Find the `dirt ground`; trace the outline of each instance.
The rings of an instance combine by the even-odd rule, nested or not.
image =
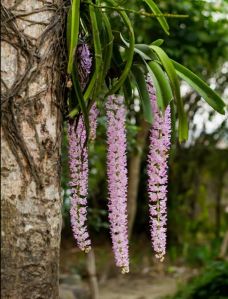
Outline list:
[[[135,255],[138,259],[133,260],[130,274],[123,275],[119,273],[118,269],[114,265],[111,248],[103,246],[96,249],[96,270],[99,286],[99,299],[159,299],[175,293],[179,285],[184,283],[191,277],[197,274],[193,269],[187,268],[180,264],[178,265],[153,261],[152,255],[145,252]],[[60,266],[60,290],[61,292],[60,299],[90,299],[91,290],[89,286],[89,278],[86,265],[87,261],[87,256],[71,245],[65,243],[61,251]]]
[[[180,280],[173,277],[165,277],[153,279],[145,276],[143,277],[135,276],[137,277],[121,277],[109,279],[104,283],[99,285],[99,299],[159,299],[165,296],[174,294],[176,291]],[[60,288],[61,294],[60,299],[87,299],[91,298],[90,293],[89,284],[84,281],[78,284],[60,284]]]
[[[149,278],[143,277],[145,278],[119,279],[114,279],[108,280],[106,284],[100,288],[100,294],[99,298],[102,299],[158,299],[164,296],[174,294],[177,288],[177,280],[173,278],[164,277],[156,280]]]

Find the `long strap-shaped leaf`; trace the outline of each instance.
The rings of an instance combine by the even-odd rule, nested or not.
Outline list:
[[[225,104],[223,101],[216,92],[211,89],[206,83],[191,71],[182,65],[172,60],[172,61],[177,72],[178,76],[187,82],[194,90],[198,92],[211,107],[215,110],[221,114],[225,114],[225,109],[224,111]]]
[[[175,107],[173,99],[170,103],[171,113],[171,144],[174,144],[176,141],[176,114]]]
[[[108,93],[107,95],[109,95],[113,94],[122,86],[128,75],[130,71],[132,64],[134,53],[134,48],[135,42],[134,31],[132,26],[130,20],[127,15],[126,12],[122,11],[118,11],[118,12],[121,16],[123,20],[123,21],[128,29],[129,35],[129,47],[127,55],[127,61],[124,69],[118,81],[116,82]],[[108,0],[113,6],[118,7],[118,6],[114,0]]]
[[[107,43],[105,46],[104,64],[103,73],[103,77],[104,79],[110,67],[111,60],[112,56],[113,48],[113,40],[114,38],[112,32],[111,26],[108,18],[106,14],[103,12],[102,14],[103,20],[105,27],[105,28],[107,35]]]
[[[146,1],[146,3],[150,8],[152,12],[156,15],[157,13],[157,15],[161,15],[162,13],[156,4],[155,4],[153,0],[144,0],[145,3]],[[167,22],[165,17],[164,16],[160,16],[158,17],[157,18],[157,19],[161,26],[165,32],[165,33],[169,35],[169,26]]]
[[[120,50],[118,46],[114,45],[113,47],[113,51],[112,62],[116,68],[121,70],[124,65],[124,62],[120,53]],[[130,103],[132,96],[132,88],[131,83],[129,78],[130,72],[129,74],[122,85],[125,98],[125,101],[129,103]]]
[[[153,123],[153,119],[152,108],[148,91],[146,83],[144,74],[140,67],[135,65],[135,66],[132,67],[133,74],[136,80],[137,90],[138,88],[140,99],[141,99],[144,117],[144,118],[147,122],[151,124]]]
[[[180,142],[181,142],[188,139],[188,127],[187,118],[184,109],[183,102],[181,98],[180,91],[180,87],[177,75],[174,67],[171,60],[170,59],[167,55],[160,47],[152,45],[150,45],[150,48],[156,53],[168,76],[172,89],[173,94],[176,101],[177,109],[178,113],[179,123],[178,129],[179,137]]]
[[[160,109],[163,110],[163,99],[161,87],[159,83],[157,78],[149,65],[145,62],[147,67],[147,69],[152,78],[153,83],[156,93],[156,97],[157,103]]]
[[[147,60],[151,60],[152,58],[153,53],[148,45],[142,44],[135,44],[134,47],[134,52],[138,54],[143,58],[141,59]],[[130,45],[124,38],[120,32],[120,37],[123,42],[124,46],[125,46],[129,47]]]
[[[68,66],[67,70],[70,75],[72,73],[74,58],[74,54],[77,46],[78,40],[79,29],[80,15],[80,0],[73,0],[71,9],[69,11],[68,16],[69,20],[68,25],[69,26],[67,30],[68,40],[70,35],[69,50],[69,55]]]
[[[158,101],[158,103],[161,109],[164,111],[172,99],[173,97],[170,85],[168,79],[166,75],[160,66],[156,61],[152,61],[148,63],[148,64],[150,68],[157,80],[158,85],[159,83],[159,88],[161,91],[161,102]],[[156,85],[155,88],[156,90]]]
[[[96,14],[97,7],[96,9],[93,5],[89,5],[89,10],[92,28],[93,39],[95,54],[95,74],[94,72],[95,80],[95,85],[93,89],[93,93],[92,97],[96,99],[96,95],[99,94],[100,89],[102,84],[102,74],[103,74],[102,70],[103,66],[102,55],[102,50],[100,38],[99,33],[97,18],[100,17],[100,14]]]
[[[83,115],[84,120],[87,133],[87,136],[89,136],[89,119],[87,110],[86,106],[81,89],[79,81],[78,72],[78,71],[75,66],[76,65],[73,65],[72,76],[74,90],[80,107],[81,111]],[[70,118],[71,117],[73,117],[76,115],[73,113],[77,112],[77,109],[75,109],[69,113]]]

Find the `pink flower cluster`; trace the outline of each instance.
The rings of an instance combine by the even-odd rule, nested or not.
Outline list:
[[[91,247],[91,243],[87,229],[87,207],[88,185],[88,156],[87,135],[85,126],[83,116],[79,115],[77,119],[68,121],[69,158],[70,178],[69,184],[71,187],[71,209],[70,207],[71,222],[74,238],[76,239],[78,246],[82,251],[88,252]],[[77,53],[79,60],[79,72],[80,84],[84,90],[92,65],[92,60],[88,46],[86,44],[82,44],[77,48]],[[90,131],[90,139],[94,140],[96,136],[96,132],[98,111],[95,102],[91,108],[89,115]]]
[[[107,126],[107,142],[108,146],[107,159],[108,190],[109,198],[108,206],[109,210],[109,218],[112,242],[116,265],[122,269],[122,273],[129,272],[128,234],[127,213],[127,187],[128,183],[127,172],[127,158],[126,154],[127,146],[125,121],[126,123],[126,110],[124,104],[124,98],[121,96],[113,95],[108,97],[106,104]],[[159,110],[152,80],[148,75],[147,86],[150,97],[152,110],[154,117],[154,121],[150,131],[150,140],[147,171],[148,175],[148,187],[151,234],[153,247],[157,258],[163,261],[166,250],[167,199],[167,185],[168,181],[167,168],[168,154],[170,146],[171,120],[169,105],[164,113]],[[71,193],[71,223],[74,236],[80,249],[86,252],[90,251],[91,245],[87,227],[87,207],[88,185],[88,138],[83,116],[80,114],[77,119],[68,121],[69,157],[70,179]],[[80,83],[83,91],[87,83],[91,68],[92,60],[88,46],[82,43],[77,50],[78,64]],[[89,121],[90,129],[89,140],[94,141],[96,137],[96,133],[98,110],[95,102],[91,108],[89,114]]]
[[[92,59],[90,51],[88,45],[85,43],[81,44],[77,47],[78,66],[80,81],[81,87],[83,91],[88,81],[88,80],[92,65]]]
[[[87,206],[88,184],[88,151],[86,143],[86,132],[83,118],[80,114],[78,122],[75,120],[68,123],[69,154],[69,164],[71,181],[68,183],[71,187],[71,207],[70,211],[71,219],[71,223],[74,236],[80,249],[87,252],[91,249],[91,243],[87,229],[86,223],[87,219]]]
[[[112,241],[114,254],[117,266],[122,268],[122,273],[129,272],[128,238],[127,223],[127,168],[126,145],[126,131],[125,127],[126,111],[123,101],[124,100],[122,96],[117,96],[113,95],[108,97],[106,105],[107,121],[107,142],[108,146],[107,161],[108,187],[109,195],[109,217]]]
[[[167,107],[164,114],[159,110],[152,80],[148,76],[147,87],[149,92],[154,120],[150,133],[150,141],[148,159],[148,165],[147,169],[148,175],[148,184],[149,206],[151,229],[151,234],[153,246],[156,253],[156,257],[162,261],[163,261],[166,250],[166,234],[167,212],[167,189],[168,177],[167,173],[168,163],[167,164],[168,157],[168,153],[170,146],[171,121],[170,112],[170,106]]]

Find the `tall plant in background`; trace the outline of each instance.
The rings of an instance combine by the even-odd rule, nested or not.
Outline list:
[[[184,105],[180,94],[179,77],[189,83],[207,102],[217,112],[224,114],[224,104],[220,97],[203,82],[199,77],[183,66],[169,58],[165,51],[161,47],[163,40],[152,41],[151,44],[135,44],[135,38],[134,29],[127,14],[129,12],[149,17],[156,17],[164,31],[169,35],[169,26],[165,17],[187,17],[179,15],[162,14],[156,4],[151,0],[144,0],[149,11],[135,11],[126,8],[115,0],[99,1],[87,1],[73,0],[68,14],[67,41],[69,51],[68,70],[69,82],[68,80],[69,92],[68,102],[69,112],[68,118],[74,120],[76,132],[83,121],[85,137],[81,146],[82,150],[88,146],[89,135],[91,130],[89,112],[97,101],[101,105],[105,105],[106,97],[123,94],[125,99],[125,103],[131,103],[133,96],[133,91],[136,87],[139,92],[144,119],[152,126],[151,133],[151,141],[148,170],[149,176],[149,193],[150,201],[156,197],[156,207],[150,207],[152,222],[152,235],[154,248],[161,261],[165,252],[165,239],[166,207],[165,202],[167,177],[162,177],[165,173],[166,168],[170,129],[169,111],[170,107],[173,116],[177,110],[178,126],[178,133],[180,142],[188,139],[188,130],[187,117],[184,110]],[[80,84],[80,62],[83,58],[78,53],[79,36],[87,39],[92,51],[93,62],[90,74],[84,85]],[[124,262],[117,259],[117,266],[128,267],[126,261],[128,257],[125,251],[127,245],[125,228],[124,229],[124,240],[120,239],[114,241],[115,255],[117,256],[117,250],[126,257]],[[115,18],[119,17],[123,25],[122,34],[116,30],[112,22],[112,18],[108,18],[108,14]],[[148,73],[152,80],[154,88],[153,92],[156,96],[156,100],[146,81]],[[120,206],[125,206],[125,184],[121,184],[120,192],[123,196]],[[118,113],[118,106],[116,112],[112,117],[112,122],[108,123],[121,124],[123,120],[115,118]],[[117,163],[115,171],[117,180],[123,166]],[[112,208],[117,204],[116,199],[110,195]],[[115,156],[120,157],[121,147],[116,149]],[[111,228],[113,231],[113,217],[110,213]],[[120,217],[124,227],[127,219]],[[115,243],[120,245],[122,241],[125,245],[115,247]],[[155,168],[162,171],[154,172]],[[153,182],[155,177],[158,182]],[[159,136],[155,134],[157,129]],[[75,138],[72,134],[69,138]],[[113,209],[109,209],[112,214]],[[123,215],[121,210],[117,210]],[[77,185],[78,181],[73,183]]]

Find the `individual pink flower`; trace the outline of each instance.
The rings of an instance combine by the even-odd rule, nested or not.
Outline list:
[[[116,265],[122,268],[122,273],[126,273],[129,272],[128,235],[127,222],[127,185],[128,181],[127,176],[126,137],[125,121],[126,119],[126,110],[123,102],[124,100],[122,96],[117,96],[113,95],[108,97],[106,105],[107,121],[107,142],[108,146],[107,161],[108,187],[109,197],[109,218],[112,242]]]
[[[163,114],[158,107],[155,92],[151,78],[148,76],[147,83],[147,87],[149,92],[154,119],[152,127],[151,127],[149,140],[150,140],[147,171],[148,175],[148,184],[149,206],[150,219],[152,243],[156,254],[155,256],[162,261],[164,260],[164,256],[166,252],[166,235],[167,213],[167,189],[168,177],[167,173],[168,167],[168,155],[170,147],[171,122],[170,111],[170,105]]]

